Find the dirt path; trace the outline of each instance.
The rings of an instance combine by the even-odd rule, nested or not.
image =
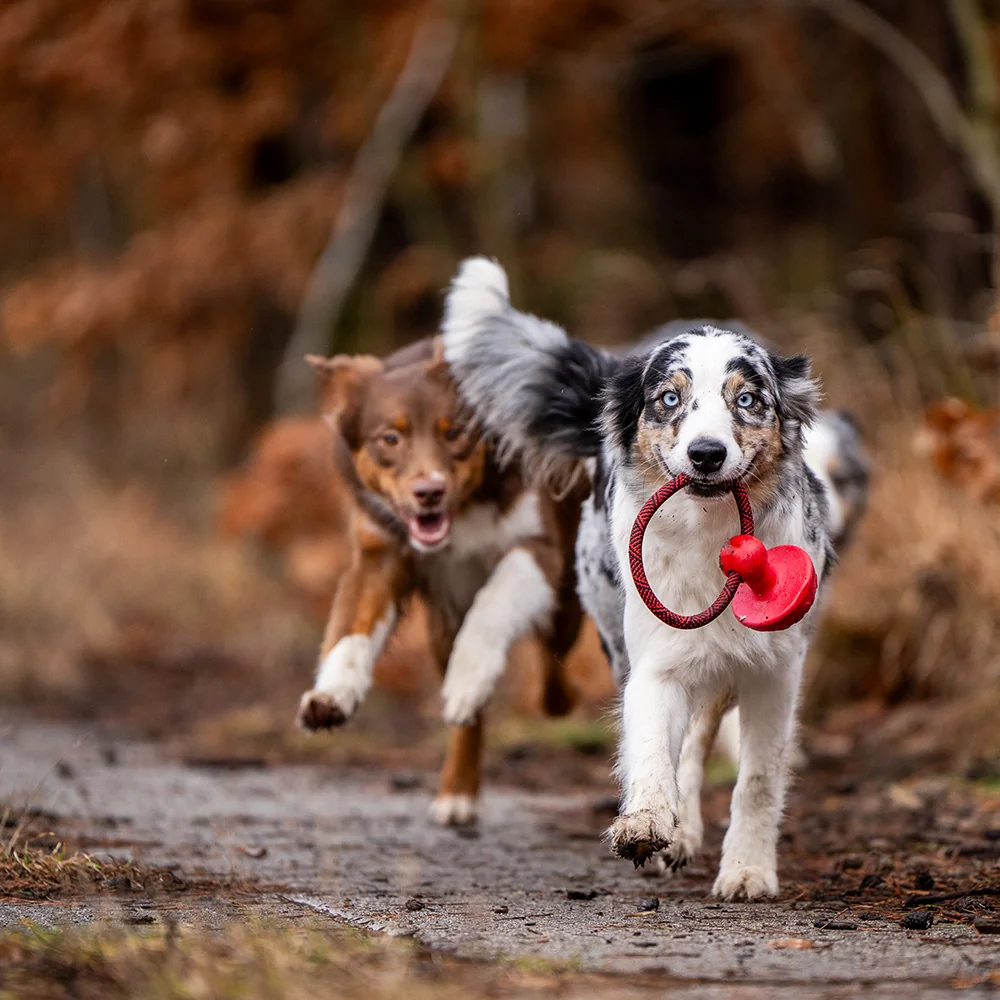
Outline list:
[[[425,819],[429,793],[405,780],[302,766],[231,771],[188,766],[167,760],[155,746],[126,742],[106,743],[83,728],[12,721],[0,726],[0,802],[30,802],[43,808],[90,850],[195,871],[255,880],[273,888],[252,904],[182,897],[185,918],[211,924],[260,909],[280,917],[308,910],[378,932],[415,937],[468,958],[540,958],[618,974],[653,970],[690,983],[693,995],[715,996],[711,984],[728,984],[726,997],[735,984],[765,988],[767,996],[835,995],[818,984],[868,984],[870,996],[950,995],[953,979],[976,979],[1000,967],[1000,936],[979,935],[970,925],[939,921],[926,932],[907,931],[875,911],[844,913],[842,902],[786,899],[772,904],[716,904],[707,898],[714,856],[682,877],[650,877],[612,859],[597,835],[607,821],[606,805],[592,796],[532,794],[493,787],[487,791],[484,819],[475,835],[436,828]],[[139,909],[157,919],[157,902],[81,903],[69,907],[0,901],[0,925],[12,926],[27,914],[37,922],[122,915],[134,922]],[[773,941],[794,937],[810,939],[812,948],[775,948]],[[817,923],[848,919],[854,930],[816,927]],[[658,909],[644,912],[641,904],[658,897]]]

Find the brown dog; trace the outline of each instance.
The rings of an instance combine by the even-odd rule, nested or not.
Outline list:
[[[444,675],[444,719],[475,717],[470,724],[454,726],[431,817],[448,825],[475,820],[483,728],[482,711],[504,669],[511,646],[524,635],[537,634],[548,652],[544,705],[551,714],[563,714],[571,707],[562,662],[578,636],[582,613],[577,599],[573,552],[582,499],[578,491],[558,500],[526,486],[515,464],[501,468],[490,444],[473,429],[434,341],[425,339],[383,360],[368,356],[309,359],[324,377],[324,413],[334,433],[335,455],[353,498],[348,520],[353,550],[350,565],[339,581],[324,640],[314,688],[303,695],[298,717],[301,726],[314,730],[341,725],[355,712],[371,685],[374,665],[411,595],[420,594],[428,610],[431,651]]]

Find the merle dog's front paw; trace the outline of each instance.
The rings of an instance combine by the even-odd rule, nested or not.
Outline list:
[[[608,832],[613,854],[622,859],[631,860],[636,868],[641,866],[657,852],[670,846],[676,826],[675,820],[669,813],[657,812],[650,810],[640,810],[621,815],[613,822]]]
[[[296,721],[300,728],[311,731],[330,729],[344,724],[350,715],[339,706],[331,694],[314,690],[305,693],[300,703]]]
[[[766,897],[775,897],[778,893],[778,885],[777,874],[774,868],[769,865],[729,863],[724,862],[712,890],[713,896],[729,901],[744,899],[748,901]]]

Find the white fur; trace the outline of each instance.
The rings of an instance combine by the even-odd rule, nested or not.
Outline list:
[[[457,795],[440,795],[431,802],[429,809],[429,815],[433,822],[443,826],[462,826],[474,823],[477,818],[477,800],[473,796],[461,794]]]
[[[302,700],[303,706],[317,694],[328,696],[347,718],[351,716],[361,704],[371,687],[375,663],[397,621],[397,610],[391,606],[376,624],[371,634],[351,634],[340,639],[320,664],[313,689],[305,693]]]
[[[503,460],[517,456],[525,467],[535,466],[539,473],[546,465],[539,463],[526,413],[517,396],[509,387],[519,385],[538,376],[538,348],[555,350],[569,342],[565,331],[550,322],[511,309],[506,273],[497,263],[482,257],[473,257],[462,263],[447,295],[441,329],[445,357],[459,381],[465,398],[475,401],[477,416],[488,425],[505,429],[498,446],[498,456]],[[524,351],[510,350],[512,341],[524,347]]]
[[[726,447],[727,456],[723,465],[713,476],[720,481],[732,480],[742,474],[751,457],[742,454],[733,432],[733,419],[726,400],[721,390],[728,377],[725,364],[733,357],[732,350],[719,349],[720,345],[710,339],[693,344],[686,357],[691,373],[691,393],[687,412],[673,446],[662,458],[666,468],[672,474],[684,473],[698,475],[688,456],[688,447],[698,438],[709,437]],[[655,351],[651,356],[650,363],[655,356]]]
[[[832,474],[840,449],[840,444],[833,424],[826,421],[819,421],[804,431],[804,460],[825,488],[829,507],[829,532],[832,538],[837,538],[845,528],[846,514],[841,497],[833,482]]]
[[[529,491],[522,494],[509,510],[503,512],[494,504],[473,504],[457,518],[450,533],[450,548],[455,557],[462,558],[485,552],[502,552],[525,540],[543,536],[544,530],[537,494]]]
[[[509,651],[515,641],[532,629],[547,625],[555,607],[555,593],[533,557],[525,549],[515,548],[502,558],[485,585],[477,594],[457,636],[448,665],[443,691],[444,706],[443,717],[450,724],[469,724],[487,703],[504,669]]]
[[[509,298],[509,286],[506,273],[500,265],[486,257],[472,257],[463,262],[452,284],[446,305],[446,318],[442,330],[451,333],[450,346],[453,353],[458,353],[475,335],[481,322],[507,306]],[[447,357],[450,362],[455,357]]]
[[[724,756],[733,764],[738,764],[740,743],[739,726],[739,710],[734,708],[723,717],[718,732],[715,749]]]

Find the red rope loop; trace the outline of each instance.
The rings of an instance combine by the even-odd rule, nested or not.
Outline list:
[[[694,615],[680,615],[665,607],[656,596],[649,583],[642,561],[643,541],[646,529],[655,512],[673,495],[692,481],[686,474],[681,474],[665,483],[646,501],[636,517],[630,536],[628,553],[631,573],[638,593],[649,610],[665,624],[678,629],[695,629],[705,626],[718,617],[731,603],[742,581],[738,573],[730,571],[718,597],[709,608]],[[742,479],[726,485],[734,496],[739,514],[741,534],[753,536],[754,532],[753,515],[748,492]]]

